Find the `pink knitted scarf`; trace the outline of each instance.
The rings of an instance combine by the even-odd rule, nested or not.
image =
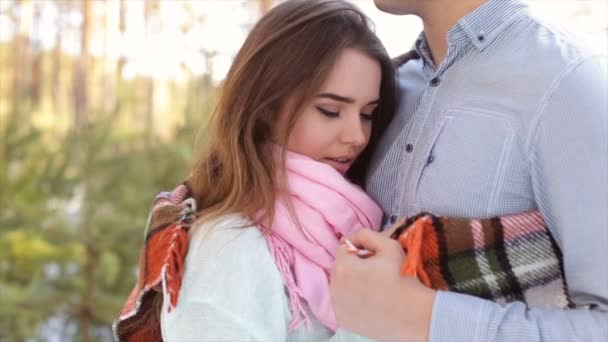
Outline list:
[[[275,215],[268,234],[265,234],[267,244],[281,274],[288,292],[291,306],[292,320],[289,326],[289,331],[294,331],[303,319],[309,324],[309,319],[301,300],[305,301],[310,311],[322,324],[333,331],[336,331],[336,321],[331,302],[329,289],[330,273],[341,238],[360,229],[369,228],[376,230],[380,228],[382,211],[362,189],[346,180],[341,174],[330,166],[302,155],[287,151],[285,159],[287,190],[287,198],[278,198],[275,205]],[[294,215],[290,215],[288,200]]]

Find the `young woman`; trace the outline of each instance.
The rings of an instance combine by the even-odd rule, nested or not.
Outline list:
[[[238,53],[224,82],[220,98],[208,130],[208,143],[192,171],[188,184],[197,206],[197,218],[190,228],[189,246],[181,286],[171,287],[174,275],[162,271],[163,299],[160,321],[163,341],[261,340],[266,341],[344,339],[351,341],[359,337],[337,329],[329,292],[329,274],[342,236],[363,228],[380,228],[382,211],[361,189],[369,157],[378,137],[389,123],[395,109],[396,89],[392,63],[365,15],[352,5],[342,0],[293,0],[281,3],[266,14],[252,30]]]

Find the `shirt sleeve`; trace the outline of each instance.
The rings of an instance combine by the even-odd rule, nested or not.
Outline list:
[[[605,65],[607,61],[605,57],[584,58],[563,73],[543,99],[527,143],[531,166],[533,187],[537,204],[563,253],[565,274],[569,292],[576,308],[567,310],[555,309],[529,309],[522,302],[503,305],[462,294],[439,292],[434,303],[430,335],[432,341],[608,341],[608,234],[608,94]]]

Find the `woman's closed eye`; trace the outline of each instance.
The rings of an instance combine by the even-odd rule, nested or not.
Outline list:
[[[361,116],[363,120],[370,121],[373,119],[373,114],[371,113],[367,114],[369,113],[360,113]]]
[[[339,117],[339,111],[332,111],[327,109],[320,106],[315,106],[318,111],[324,115],[332,118]],[[371,121],[374,114],[370,113],[362,113],[364,112],[360,113],[362,119],[367,121]]]
[[[320,106],[315,106],[316,109],[322,114],[329,117],[337,117],[339,116],[339,112],[337,111],[332,111],[327,109]]]
[[[361,115],[364,120],[372,121],[373,114],[376,110],[378,106],[376,103],[365,106],[362,109]]]

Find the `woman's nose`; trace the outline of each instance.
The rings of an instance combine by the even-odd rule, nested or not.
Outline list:
[[[356,119],[349,120],[346,124],[343,130],[342,141],[347,144],[353,145],[358,147],[366,144],[368,139],[364,122],[360,118],[360,116],[357,112]]]

